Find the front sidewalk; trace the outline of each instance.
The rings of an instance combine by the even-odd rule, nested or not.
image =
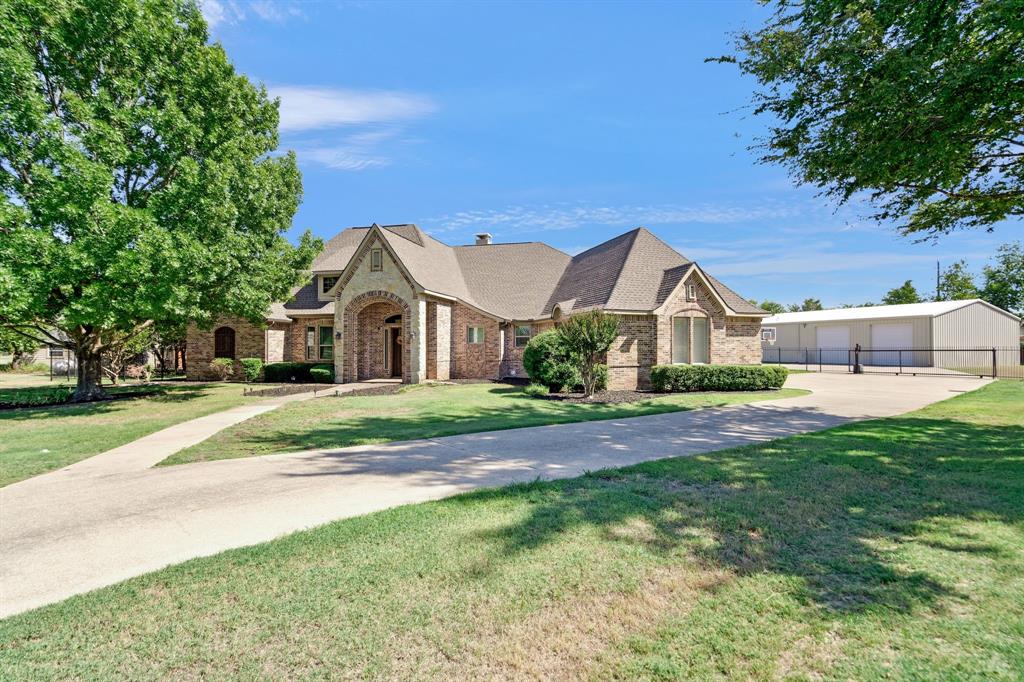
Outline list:
[[[813,390],[810,395],[762,403],[624,419],[527,428],[418,441],[144,469],[66,472],[47,474],[0,489],[0,547],[1,616],[9,615],[188,559],[267,540],[300,529],[401,504],[436,499],[467,490],[541,478],[571,477],[592,470],[666,457],[696,454],[819,430],[850,421],[900,414],[984,385],[986,381],[956,377],[925,378],[804,374],[792,376],[788,386]]]

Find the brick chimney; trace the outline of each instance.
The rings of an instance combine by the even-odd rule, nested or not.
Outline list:
[[[492,234],[484,232],[482,233],[478,233],[475,235],[476,239],[476,245],[490,245],[492,242]]]

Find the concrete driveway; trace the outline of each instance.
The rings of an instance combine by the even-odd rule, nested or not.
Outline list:
[[[819,430],[850,421],[901,414],[986,384],[982,379],[959,377],[914,377],[801,374],[792,376],[786,386],[810,389],[813,394],[789,399],[729,407],[625,419],[509,430],[436,439],[153,468],[80,465],[40,476],[0,489],[0,616],[7,616],[195,557],[269,540],[285,533],[397,505],[440,498],[475,488],[543,478],[573,477],[586,471],[666,457],[694,454]]]

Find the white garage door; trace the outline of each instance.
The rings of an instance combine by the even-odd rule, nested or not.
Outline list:
[[[825,364],[847,364],[849,359],[850,339],[850,328],[846,326],[817,327],[817,346],[820,351],[820,363]]]
[[[913,353],[900,353],[899,350],[908,350],[913,348],[913,330],[911,324],[874,324],[871,329],[872,351],[869,358],[861,358],[864,364],[882,365],[913,364]]]

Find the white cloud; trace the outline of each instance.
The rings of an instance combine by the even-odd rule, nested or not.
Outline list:
[[[255,14],[265,21],[269,21],[277,23],[281,23],[293,17],[300,17],[304,16],[300,8],[291,2],[285,2],[281,0],[252,0],[250,6]]]
[[[500,227],[511,231],[566,230],[588,226],[648,226],[695,223],[716,224],[731,224],[751,221],[791,217],[801,213],[797,206],[778,203],[767,203],[755,206],[720,205],[707,203],[693,206],[667,205],[634,205],[612,206],[570,205],[559,204],[532,207],[514,206],[499,210],[464,211],[443,216],[435,221],[441,231],[459,230],[474,227]]]
[[[343,137],[336,143],[319,143],[296,151],[300,160],[314,162],[337,170],[357,171],[386,166],[391,163],[385,151],[388,145],[400,145],[405,142],[399,136],[400,131],[395,127],[384,129],[363,131]]]
[[[280,127],[282,131],[302,131],[358,125],[404,121],[421,118],[437,111],[438,105],[430,98],[421,94],[393,91],[360,90],[309,86],[278,86],[269,88],[271,96],[280,98]]]
[[[934,263],[937,257],[935,253],[922,254],[894,253],[887,251],[853,252],[820,251],[816,250],[796,251],[781,249],[775,252],[745,252],[741,251],[743,258],[736,258],[734,253],[732,258],[710,258],[701,263],[714,272],[716,276],[758,276],[773,277],[782,273],[790,277],[797,274],[830,273],[849,271],[867,271],[879,268],[892,268]],[[963,254],[968,258],[983,258],[985,254]]]
[[[250,16],[247,9],[260,19],[276,23],[282,23],[291,18],[305,16],[297,4],[288,0],[251,0],[247,2],[240,0],[200,0],[200,9],[211,30],[222,24],[233,24],[241,22]]]

